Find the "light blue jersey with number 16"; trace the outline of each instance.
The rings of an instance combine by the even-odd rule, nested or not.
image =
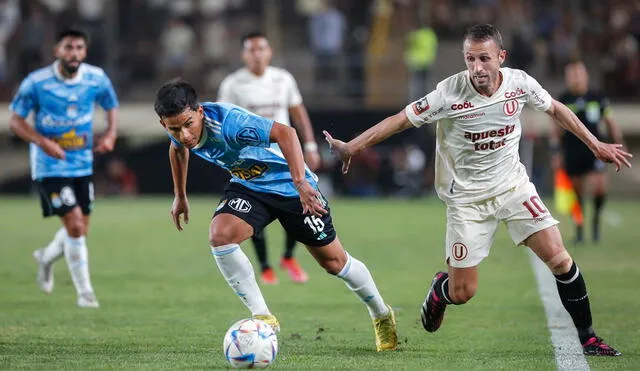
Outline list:
[[[229,171],[232,175],[231,182],[236,182],[254,191],[259,192],[276,194],[286,197],[299,197],[299,193],[295,188],[288,165],[277,143],[270,143],[269,137],[274,121],[256,115],[244,109],[229,103],[215,103],[207,102],[202,104],[204,111],[203,130],[201,140],[190,152]],[[306,179],[313,187],[317,187],[317,176],[305,165],[305,173]],[[170,135],[171,139],[177,146],[181,145]]]

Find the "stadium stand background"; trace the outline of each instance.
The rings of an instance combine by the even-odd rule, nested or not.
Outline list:
[[[437,57],[429,72],[428,90],[444,77],[464,69],[460,41],[464,28],[473,23],[493,23],[501,30],[508,53],[508,66],[527,70],[556,97],[563,89],[562,66],[573,58],[582,58],[590,70],[592,86],[604,92],[612,101],[615,115],[633,152],[640,142],[639,110],[637,104],[640,93],[640,68],[638,43],[640,39],[640,1],[610,0],[525,1],[521,0],[347,0],[339,1],[315,0],[0,0],[0,100],[4,102],[0,108],[0,193],[25,193],[30,191],[27,146],[9,133],[7,104],[21,79],[30,71],[51,62],[52,37],[63,24],[79,25],[91,32],[92,42],[87,62],[101,66],[110,74],[121,101],[120,137],[114,154],[96,159],[97,190],[104,192],[112,180],[108,165],[117,157],[135,174],[139,193],[166,193],[171,191],[169,170],[166,159],[167,142],[152,110],[153,94],[162,82],[179,75],[195,84],[203,100],[212,100],[224,75],[240,67],[240,35],[258,28],[267,34],[274,50],[274,65],[287,68],[296,78],[320,140],[320,130],[327,129],[345,140],[408,104],[408,70],[404,58],[408,32],[424,26],[432,27],[438,38]],[[430,129],[406,132],[358,159],[362,170],[341,178],[325,149],[323,174],[336,192],[358,196],[385,195],[414,196],[432,193],[433,141]],[[531,113],[524,118],[523,160],[532,159],[532,177],[547,191],[550,183],[546,135],[550,123],[545,116]],[[193,192],[219,192],[227,174],[203,165],[196,158],[190,171],[190,179],[204,176],[212,187]],[[640,193],[638,167],[612,179],[612,195],[635,195]],[[329,18],[344,20],[344,28],[328,29],[310,27],[313,22],[321,24]],[[318,40],[331,40],[325,51],[318,51]],[[320,70],[329,71],[330,79],[318,78]],[[103,127],[100,112],[95,126]]]

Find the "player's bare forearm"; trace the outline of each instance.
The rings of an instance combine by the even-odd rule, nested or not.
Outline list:
[[[363,150],[381,142],[390,137],[405,130],[413,127],[403,110],[397,114],[386,118],[347,143],[348,151],[350,155],[355,155]]]
[[[176,197],[186,197],[187,172],[189,157],[189,151],[184,147],[179,147],[171,143],[169,150],[169,156],[174,187],[174,193]]]
[[[44,137],[36,132],[27,122],[24,118],[13,112],[10,121],[9,125],[11,131],[17,136],[23,140],[29,142],[35,143],[36,145],[40,145]]]
[[[270,141],[278,144],[289,166],[293,181],[297,186],[305,181],[305,165],[303,157],[303,153],[295,129],[279,123],[275,122],[272,127],[270,134]]]
[[[564,129],[574,134],[582,141],[593,151],[599,141],[584,125],[572,111],[563,104],[553,99],[550,109],[546,111],[554,120],[559,125]]]
[[[114,108],[115,109],[108,110],[107,113],[107,129],[105,134],[116,136],[117,136],[118,113],[118,109]]]
[[[303,143],[315,143],[315,139],[313,131],[311,122],[307,110],[303,104],[300,104],[289,108],[289,112],[293,120],[292,120],[295,126],[299,132],[302,138]]]

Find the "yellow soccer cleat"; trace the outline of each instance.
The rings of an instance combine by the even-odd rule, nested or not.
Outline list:
[[[279,322],[275,316],[273,315],[256,315],[252,318],[265,322],[273,328],[274,332],[278,333],[280,330],[280,326]]]
[[[386,316],[373,319],[374,328],[376,340],[376,347],[378,352],[390,350],[396,350],[398,341],[397,336],[397,326],[393,310],[388,304],[389,312]]]

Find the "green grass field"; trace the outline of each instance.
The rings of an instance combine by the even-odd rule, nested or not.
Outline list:
[[[191,222],[181,234],[176,231],[168,214],[171,196],[128,200],[100,199],[97,203],[88,240],[93,283],[102,307],[98,310],[75,308],[75,293],[63,260],[56,263],[56,286],[52,295],[41,294],[35,283],[35,267],[31,251],[46,244],[60,224],[55,218],[42,220],[36,199],[0,198],[0,369],[176,369],[228,368],[222,353],[222,338],[229,324],[250,315],[221,277],[207,247],[207,227],[218,198],[191,198]],[[476,297],[467,305],[449,308],[443,327],[435,334],[427,334],[419,323],[419,309],[434,271],[443,269],[444,207],[435,199],[416,200],[333,200],[332,205],[335,226],[347,250],[369,266],[383,296],[396,310],[401,342],[398,352],[376,353],[372,327],[365,307],[339,280],[324,273],[301,248],[298,255],[311,277],[306,285],[295,285],[277,268],[281,285],[262,288],[268,303],[281,322],[280,351],[272,369],[461,370],[554,370],[556,366],[544,312],[526,250],[513,246],[502,226],[489,258],[480,266],[480,285]],[[638,201],[611,201],[607,212],[618,217],[619,226],[604,225],[603,244],[569,248],[585,275],[590,291],[596,331],[625,354],[617,359],[588,359],[592,370],[640,370],[640,347],[639,292],[640,230],[637,217]],[[282,249],[283,234],[276,222],[268,232],[272,263],[277,263]],[[571,235],[570,223],[562,218],[567,241]],[[245,244],[245,251],[253,259],[252,246]]]

